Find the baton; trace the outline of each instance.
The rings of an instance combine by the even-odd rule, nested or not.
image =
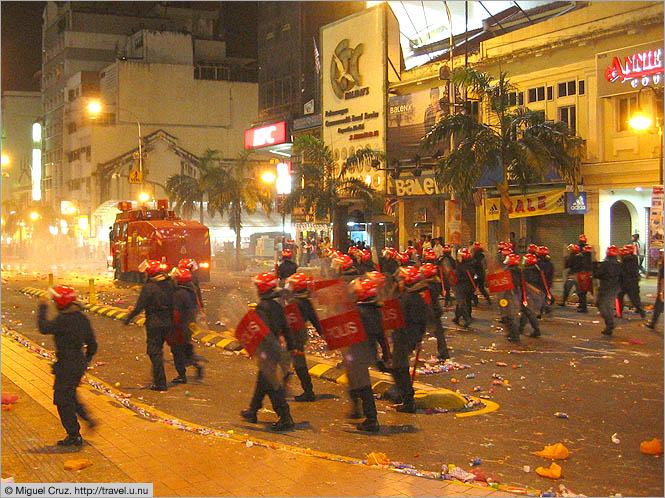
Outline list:
[[[478,289],[475,283],[473,278],[472,278],[470,273],[469,270],[466,270],[466,273],[471,282],[474,289],[474,293],[477,294],[479,293]]]
[[[615,309],[617,318],[623,318],[622,313],[620,300],[617,296],[615,299]]]
[[[522,294],[522,300],[523,298],[522,304],[526,307],[528,307],[528,303],[526,295],[526,286],[523,274],[521,274]]]
[[[543,283],[545,287],[548,299],[549,300],[551,301],[552,297],[544,273],[544,271],[538,267]]]
[[[412,387],[415,380],[417,366],[421,349],[422,342],[420,342],[417,347],[416,352],[416,354],[413,368],[411,376],[411,385]]]

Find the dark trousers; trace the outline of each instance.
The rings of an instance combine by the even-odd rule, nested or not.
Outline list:
[[[651,324],[655,324],[657,321],[660,315],[662,314],[664,305],[663,300],[658,297],[655,302],[654,305],[654,309],[652,317]]]
[[[304,391],[309,393],[313,392],[313,387],[311,377],[308,370],[305,353],[305,348],[308,338],[306,329],[302,329],[293,334],[293,338],[295,343],[295,353],[292,357],[292,361],[293,367]]]
[[[431,306],[432,313],[431,316],[432,323],[430,325],[433,329],[433,333],[437,341],[437,355],[444,358],[450,358],[445,336],[445,330],[442,325],[441,320],[443,312],[438,302],[433,300]]]
[[[578,298],[579,300],[578,309],[585,310],[587,310],[587,292],[578,292]]]
[[[569,275],[564,284],[563,295],[563,299],[562,304],[564,304],[565,305],[571,291],[572,291],[573,287],[577,290],[577,283],[574,277],[574,275]]]
[[[263,400],[267,394],[271,402],[273,409],[280,419],[290,417],[290,411],[289,406],[286,400],[286,389],[282,386],[275,388],[266,375],[261,371],[259,371],[253,395],[251,400],[249,410],[256,413],[262,406]]]
[[[56,405],[60,418],[62,424],[69,436],[79,436],[80,426],[76,416],[78,415],[85,420],[89,420],[86,409],[78,400],[76,390],[82,376],[85,371],[85,364],[71,362],[62,362],[60,361],[53,365],[55,375],[53,403]]]
[[[396,329],[393,333],[394,350],[393,351],[393,364],[392,375],[396,385],[402,397],[402,402],[407,403],[413,399],[414,393],[411,382],[411,378],[409,370],[410,365],[409,360],[420,339],[409,334],[406,329]]]
[[[196,365],[196,361],[192,344],[184,344],[182,345],[172,345],[171,350],[173,357],[175,368],[179,376],[186,377],[186,366]]]
[[[471,321],[471,303],[473,291],[465,290],[456,290],[456,302],[455,317],[454,319],[457,323],[462,318],[467,326]]]
[[[623,311],[624,303],[624,296],[627,295],[635,309],[638,313],[643,314],[644,312],[641,304],[639,282],[637,281],[633,281],[629,282],[625,282],[622,286],[617,296],[618,300],[619,298],[621,312]]]
[[[605,289],[599,291],[597,298],[597,305],[601,315],[604,320],[606,325],[606,329],[610,330],[614,329],[615,301],[618,289]]]
[[[519,333],[523,332],[527,322],[528,321],[532,328],[534,332],[539,332],[539,323],[535,312],[530,309],[526,306],[522,306],[522,313],[519,322]]]
[[[147,337],[147,354],[151,360],[153,383],[157,386],[166,386],[167,384],[163,362],[163,345],[167,336],[170,331],[170,327],[146,327]]]

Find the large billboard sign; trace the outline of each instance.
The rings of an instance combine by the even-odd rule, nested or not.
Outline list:
[[[647,86],[663,86],[664,61],[663,54],[663,40],[607,52],[601,53],[596,55],[597,67],[598,97],[603,97],[632,92]]]
[[[244,145],[245,149],[251,149],[263,147],[285,143],[287,139],[286,127],[286,123],[283,121],[277,123],[245,130],[244,139]]]

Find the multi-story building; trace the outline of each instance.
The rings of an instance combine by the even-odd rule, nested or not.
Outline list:
[[[37,126],[35,133],[39,133],[40,126],[38,122],[41,114],[41,101],[39,92],[15,91],[3,91],[2,96],[2,202],[10,199],[16,202],[16,206],[27,207],[33,199],[32,193],[33,179],[38,177],[33,176],[33,167],[40,168],[39,162],[41,158],[37,158],[37,164],[33,164],[33,147],[35,140],[33,140],[33,124]],[[37,137],[37,142],[41,141]]]

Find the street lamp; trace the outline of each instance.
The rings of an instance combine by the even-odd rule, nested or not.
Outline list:
[[[139,170],[141,177],[141,189],[143,189],[143,173],[142,150],[142,145],[141,124],[138,118],[132,111],[123,108],[117,107],[118,111],[123,111],[131,115],[135,119],[138,129],[138,142],[139,164]],[[91,101],[87,107],[88,112],[93,116],[96,116],[100,114],[102,109],[102,104],[98,101]]]
[[[265,171],[261,176],[261,180],[265,183],[273,183],[276,179],[276,175],[270,171]]]
[[[640,96],[643,90],[647,88],[653,92],[657,102],[662,99],[662,95],[656,89],[651,86],[644,86],[639,89],[637,97],[637,106],[638,110],[632,116],[628,123],[634,130],[641,131],[648,129],[653,122],[653,119],[643,111],[640,102]],[[656,125],[659,138],[660,153],[659,158],[659,176],[660,180],[659,184],[663,185],[663,117],[659,112],[656,118]],[[662,101],[657,105],[659,109],[662,107]]]
[[[32,221],[36,221],[40,217],[38,212],[34,211],[32,212],[31,212],[29,216]]]
[[[144,192],[141,192],[138,197],[139,201],[143,204],[144,204],[150,199],[150,195]]]

